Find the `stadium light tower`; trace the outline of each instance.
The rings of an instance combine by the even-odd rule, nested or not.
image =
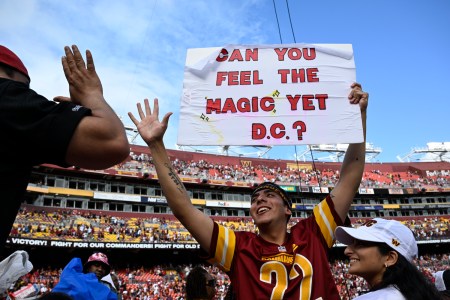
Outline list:
[[[222,146],[196,146],[180,145],[176,145],[179,150],[187,151],[202,152],[212,154],[218,154],[228,156],[230,155],[242,157],[255,157],[262,158],[273,148],[270,146],[228,146],[230,145]]]
[[[128,142],[133,145],[136,139],[139,135],[138,129],[127,126],[124,126],[128,140]]]
[[[118,115],[119,118],[124,126],[127,137],[129,144],[134,144],[134,143],[136,139],[139,135],[139,133],[135,126],[131,126],[127,125],[123,122],[123,120],[122,116]]]
[[[402,157],[397,155],[397,159],[401,162],[411,162],[412,157],[416,157],[415,161],[428,162],[450,162],[450,142],[429,142],[426,147],[417,147],[413,148],[408,154]]]
[[[348,144],[321,144],[317,145],[308,145],[305,151],[298,156],[305,162],[309,156],[311,160],[323,161],[342,162],[343,158],[348,147]],[[371,162],[382,152],[382,148],[376,147],[371,143],[366,143],[366,161]],[[312,152],[319,153],[319,157],[313,158]],[[328,156],[320,155],[324,153],[328,153]]]

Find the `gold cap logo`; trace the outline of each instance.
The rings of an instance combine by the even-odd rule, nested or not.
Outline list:
[[[375,220],[370,220],[366,222],[363,224],[363,226],[370,227],[378,222]]]

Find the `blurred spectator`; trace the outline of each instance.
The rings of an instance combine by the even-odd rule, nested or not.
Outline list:
[[[55,292],[61,292],[69,295],[75,299],[73,300],[117,300],[117,294],[112,291],[109,287],[100,280],[109,273],[110,269],[108,259],[104,253],[93,253],[83,267],[81,264],[81,260],[77,258],[72,259],[62,272],[60,280],[53,290]]]
[[[213,299],[216,293],[216,279],[211,275],[203,268],[199,266],[197,266],[190,271],[186,279],[186,300],[209,300]]]
[[[444,300],[445,299],[450,299],[450,269],[448,269],[443,271],[439,271],[433,274],[433,276],[435,280],[435,285],[438,290],[441,294]]]

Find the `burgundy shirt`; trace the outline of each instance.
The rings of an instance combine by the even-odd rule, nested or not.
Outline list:
[[[227,272],[230,277],[234,292],[238,299],[322,299],[327,300],[340,299],[328,262],[327,251],[334,243],[334,232],[336,227],[343,224],[335,211],[332,199],[328,196],[315,207],[312,216],[299,222],[291,228],[287,241],[282,246],[265,241],[257,234],[249,232],[237,232],[215,223],[210,252],[211,254],[210,262],[217,265]]]

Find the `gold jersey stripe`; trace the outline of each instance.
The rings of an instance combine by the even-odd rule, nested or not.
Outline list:
[[[215,254],[214,258],[212,260],[220,265],[224,271],[228,272],[231,268],[231,264],[233,259],[235,246],[236,242],[236,238],[233,230],[231,230],[223,226],[218,225],[219,230],[218,237]]]
[[[329,248],[331,248],[334,242],[334,231],[337,226],[330,208],[326,200],[324,200],[316,206],[313,211],[316,221]]]

